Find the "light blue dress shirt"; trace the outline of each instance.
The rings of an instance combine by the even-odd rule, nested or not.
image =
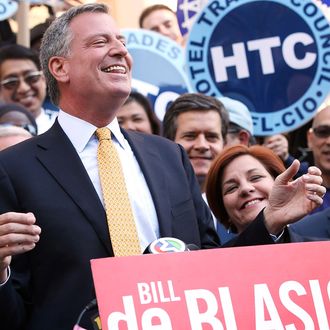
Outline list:
[[[143,174],[139,165],[130,146],[120,130],[116,117],[107,127],[111,130],[113,137],[113,141],[119,154],[127,188],[136,224],[140,242],[141,252],[153,241],[159,237],[159,228],[157,216],[151,194]],[[76,117],[72,116],[61,110],[59,111],[58,120],[60,125],[72,143],[78,154],[91,180],[100,199],[103,204],[103,196],[98,172],[97,157],[98,140],[95,134],[97,127]]]

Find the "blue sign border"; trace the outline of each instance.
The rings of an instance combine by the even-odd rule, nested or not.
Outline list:
[[[128,50],[133,49],[140,49],[155,53],[159,55],[165,59],[171,62],[178,70],[181,75],[183,80],[186,82],[187,86],[189,86],[186,72],[184,68],[184,52],[183,48],[174,41],[158,33],[152,31],[140,29],[121,29],[121,31],[127,40],[128,35],[131,34],[137,35],[140,39],[144,36],[151,36],[154,41],[152,45],[143,45],[145,44],[134,45],[126,44]],[[170,57],[161,49],[165,47],[170,48],[176,50],[177,54],[182,53],[182,56]]]

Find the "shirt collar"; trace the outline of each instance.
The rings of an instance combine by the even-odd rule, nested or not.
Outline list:
[[[95,126],[90,123],[69,114],[60,109],[58,116],[58,121],[60,125],[78,152],[82,152],[90,140],[97,139],[94,133],[98,127]],[[121,131],[116,117],[112,122],[107,125],[116,141],[119,143],[122,148],[125,148],[125,139]]]

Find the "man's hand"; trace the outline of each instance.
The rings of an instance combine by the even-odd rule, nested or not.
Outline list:
[[[7,268],[10,264],[12,256],[32,250],[38,241],[41,230],[39,226],[35,225],[35,216],[31,213],[21,213],[9,212],[0,215],[0,283],[5,281],[7,277]]]
[[[326,191],[326,188],[322,186],[322,179],[320,169],[314,166],[309,167],[308,173],[291,182],[291,180],[298,171],[300,164],[298,160],[295,160],[290,167],[276,178],[273,188],[269,197],[269,205],[264,209],[265,223],[268,231],[273,234],[278,234],[287,225],[300,219],[309,213],[314,209],[323,203],[323,197]]]

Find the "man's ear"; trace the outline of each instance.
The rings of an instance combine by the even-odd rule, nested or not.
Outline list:
[[[68,74],[69,64],[64,57],[52,57],[49,61],[49,69],[51,73],[58,82],[62,82],[64,83],[69,81],[69,76]]]
[[[250,139],[249,133],[245,130],[240,130],[239,134],[238,135],[240,143],[241,144],[248,146],[249,146],[249,137]]]

